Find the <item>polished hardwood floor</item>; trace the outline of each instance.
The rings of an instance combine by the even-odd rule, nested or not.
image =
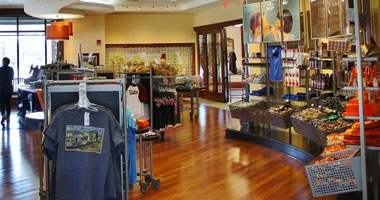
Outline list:
[[[190,120],[188,112],[184,112],[182,125],[165,133],[165,140],[154,144],[154,175],[162,180],[160,190],[154,190],[150,188],[148,194],[141,194],[137,184],[130,194],[130,200],[149,199],[182,200],[232,200],[239,199],[243,200],[260,199],[313,199],[310,190],[304,168],[304,164],[281,153],[258,146],[224,138],[227,125],[230,119],[229,112],[224,110],[201,105],[199,120]],[[0,139],[0,199],[38,199],[38,191],[39,185],[38,172],[39,150],[38,131],[19,128],[16,115],[14,112],[10,131],[3,130]],[[333,199],[329,197],[322,199]]]

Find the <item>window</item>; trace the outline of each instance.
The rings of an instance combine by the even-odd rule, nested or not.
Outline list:
[[[56,43],[45,39],[45,25],[51,21],[49,21],[38,19],[31,17],[24,16],[22,17],[0,17],[0,53],[1,59],[4,57],[9,57],[11,61],[10,66],[12,66],[15,72],[14,86],[16,90],[18,83],[23,83],[23,79],[30,77],[30,69],[31,65],[36,66],[41,66],[52,62],[53,50],[56,46]]]

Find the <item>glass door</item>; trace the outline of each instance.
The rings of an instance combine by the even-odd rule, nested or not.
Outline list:
[[[226,62],[225,51],[224,38],[223,29],[209,31],[202,33],[198,33],[198,37],[199,53],[198,51],[199,59],[199,68],[200,76],[203,77],[204,82],[204,86],[207,87],[207,91],[203,92],[203,98],[220,102],[226,102],[225,93],[225,79],[222,77],[225,77],[225,68],[224,66]]]

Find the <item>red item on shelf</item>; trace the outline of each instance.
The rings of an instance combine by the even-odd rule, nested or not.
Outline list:
[[[149,126],[149,124],[150,124],[148,119],[137,119],[136,121],[138,126],[140,127],[138,128],[144,128]]]

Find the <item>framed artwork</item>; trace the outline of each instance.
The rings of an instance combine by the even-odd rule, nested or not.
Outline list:
[[[94,66],[98,66],[99,64],[99,53],[92,53],[92,55],[90,58],[89,53],[83,53],[83,57],[84,65],[85,67]],[[80,65],[79,61],[80,63],[79,54],[78,57],[78,66],[80,66]]]
[[[262,2],[262,15],[263,35],[263,41],[267,43],[274,42],[280,42],[281,40],[281,23],[279,11],[279,2],[280,1],[277,0],[273,1],[268,1]]]
[[[294,41],[299,40],[301,39],[300,22],[300,9],[299,0],[287,0],[285,4],[284,0],[283,7],[283,27],[284,25],[283,34],[283,41]]]
[[[348,6],[348,1],[346,0],[326,0],[327,16],[327,34],[329,37],[340,36],[344,36],[349,35],[353,33],[350,28],[349,21],[347,14]]]
[[[310,0],[310,13],[311,31],[311,35],[312,39],[325,38],[327,35],[327,26],[326,11],[326,7],[325,0]]]
[[[243,7],[243,25],[244,39],[244,43],[258,43],[262,42],[262,38],[261,13],[261,4],[259,3],[255,3],[251,4],[245,5]]]
[[[234,51],[234,39],[230,38],[227,38],[227,52],[229,53]]]
[[[327,8],[327,30],[328,36],[337,36],[341,35],[340,16],[340,1],[342,0],[327,0],[326,4]]]

